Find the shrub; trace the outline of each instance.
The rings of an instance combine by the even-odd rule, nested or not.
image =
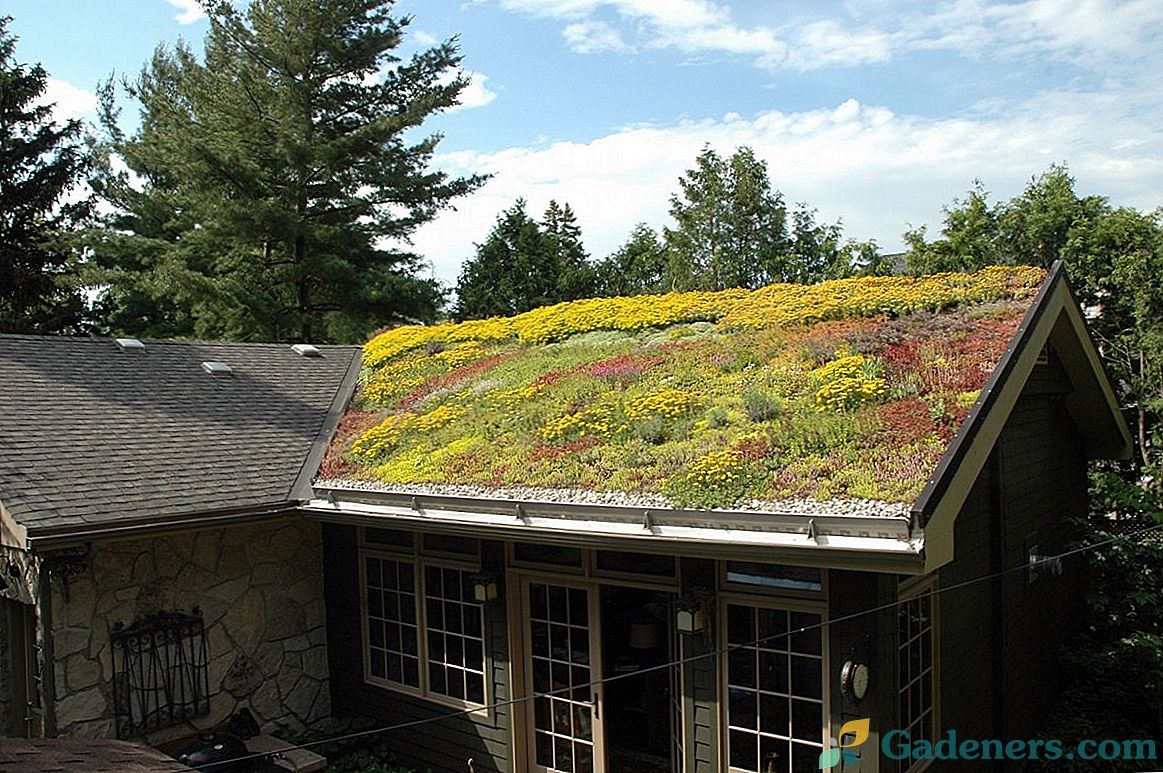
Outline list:
[[[757,390],[748,390],[743,395],[743,404],[745,413],[754,422],[761,422],[768,421],[778,418],[782,412],[782,405],[778,398]]]
[[[658,445],[664,442],[668,439],[668,429],[666,421],[660,416],[657,415],[646,418],[635,423],[632,427],[632,431],[635,436],[644,441],[651,444]]]
[[[722,428],[729,424],[730,418],[726,409],[720,406],[716,406],[708,410],[705,416],[706,423],[709,428]]]

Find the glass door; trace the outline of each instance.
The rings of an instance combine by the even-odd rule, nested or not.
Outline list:
[[[596,591],[584,585],[572,585],[527,578],[524,582],[524,594],[529,613],[526,634],[527,669],[526,688],[534,697],[529,719],[531,770],[557,773],[605,773],[605,760],[600,714],[601,694],[599,685],[600,641],[597,630]]]

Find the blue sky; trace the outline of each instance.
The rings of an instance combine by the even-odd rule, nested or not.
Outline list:
[[[706,142],[724,153],[748,144],[767,162],[774,183],[790,202],[806,201],[827,221],[842,219],[848,235],[898,250],[907,226],[939,223],[943,206],[979,179],[998,197],[1010,197],[1053,162],[1069,163],[1080,192],[1107,195],[1116,204],[1152,210],[1163,203],[1163,3],[1156,0],[930,0],[793,1],[733,0],[399,0],[396,10],[414,17],[405,46],[409,51],[457,35],[472,82],[461,107],[429,124],[446,135],[436,162],[453,173],[494,173],[490,184],[417,233],[413,242],[440,279],[453,284],[461,263],[486,236],[498,213],[520,196],[539,214],[552,197],[576,209],[589,252],[600,258],[617,247],[638,221],[662,228],[678,178]],[[41,62],[53,77],[50,94],[62,115],[92,116],[95,84],[112,72],[133,75],[157,45],[184,38],[197,48],[207,28],[194,0],[7,0],[20,60]]]

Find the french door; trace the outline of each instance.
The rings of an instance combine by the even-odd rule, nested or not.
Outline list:
[[[528,614],[524,632],[528,666],[525,678],[526,694],[533,695],[533,710],[528,713],[528,735],[532,740],[529,750],[529,769],[538,773],[605,773],[605,744],[601,725],[600,646],[598,602],[596,586],[524,577],[521,587]]]

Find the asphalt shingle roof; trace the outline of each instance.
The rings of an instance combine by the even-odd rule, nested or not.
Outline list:
[[[359,354],[359,348],[320,346],[322,357],[302,357],[285,345],[147,341],[144,351],[123,351],[114,340],[0,335],[0,504],[32,534],[35,530],[284,504],[302,497],[317,460],[349,398]],[[205,361],[226,361],[233,374],[213,376],[201,368]]]
[[[82,770],[88,773],[175,773],[187,767],[157,750],[122,741],[97,740],[30,739],[10,739],[0,741],[0,773],[75,773]]]

